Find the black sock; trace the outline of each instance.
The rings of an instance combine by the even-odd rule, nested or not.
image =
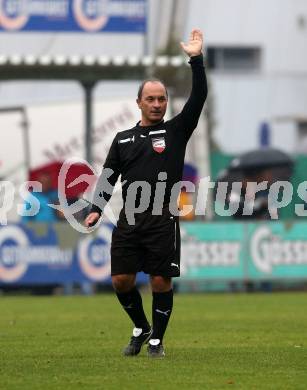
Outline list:
[[[140,293],[135,286],[131,291],[123,293],[115,292],[122,306],[125,310],[135,325],[136,328],[141,328],[144,330],[149,330],[150,327],[143,309],[142,299]]]
[[[153,292],[152,312],[153,326],[153,333],[151,337],[153,339],[158,339],[162,342],[164,334],[166,330],[170,316],[172,311],[173,303],[173,290],[166,292]]]

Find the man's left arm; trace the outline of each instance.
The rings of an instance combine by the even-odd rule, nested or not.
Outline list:
[[[190,35],[189,41],[186,45],[181,41],[181,45],[186,54],[188,54],[190,58],[189,64],[190,63],[192,71],[192,87],[190,95],[180,115],[188,139],[196,127],[208,93],[206,76],[204,66],[202,50],[203,44],[203,36],[201,30],[193,30]]]

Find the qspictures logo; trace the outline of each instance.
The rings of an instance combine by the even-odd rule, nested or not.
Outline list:
[[[278,181],[270,185],[268,181],[256,182],[247,182],[245,192],[241,181],[232,183],[231,191],[228,195],[228,182],[210,182],[210,177],[200,178],[197,186],[191,181],[179,181],[174,183],[171,188],[167,188],[167,172],[159,172],[156,183],[150,183],[145,180],[140,180],[129,182],[125,179],[121,179],[121,184],[125,191],[124,211],[129,225],[135,225],[135,216],[149,210],[152,204],[152,215],[162,215],[166,196],[168,201],[169,211],[173,216],[184,216],[194,210],[197,216],[205,215],[209,189],[216,191],[214,202],[214,209],[217,215],[231,217],[240,211],[240,216],[249,217],[253,216],[254,209],[259,207],[259,202],[264,199],[264,207],[267,214],[267,219],[279,220],[279,210],[289,205],[293,199],[294,189],[291,183],[286,181]],[[104,168],[99,176],[87,161],[76,157],[65,160],[58,175],[57,185],[58,199],[55,204],[40,200],[35,194],[44,192],[41,181],[28,181],[23,183],[17,189],[11,181],[0,181],[0,225],[4,226],[8,225],[8,214],[11,209],[17,206],[17,213],[23,218],[34,218],[41,210],[43,205],[46,209],[51,208],[55,210],[77,231],[81,233],[90,233],[97,228],[99,224],[90,227],[84,226],[83,219],[79,216],[84,212],[88,213],[92,205],[103,211],[103,216],[116,225],[115,211],[108,202],[114,190],[113,176],[115,172],[109,168]],[[300,217],[307,217],[307,211],[305,207],[307,200],[307,181],[303,181],[295,189],[301,202],[294,204],[295,214]],[[183,188],[188,193],[194,195],[194,204],[184,205],[178,210],[178,197]],[[78,196],[74,195],[75,202],[68,201],[67,191],[81,183],[83,190],[78,192]],[[86,170],[76,176],[70,174],[72,166],[81,166]],[[17,192],[25,203],[14,205],[14,199]],[[265,198],[262,194],[265,189]],[[261,198],[256,198],[259,193]]]

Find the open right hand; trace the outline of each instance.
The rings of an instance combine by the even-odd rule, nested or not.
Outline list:
[[[86,218],[84,223],[86,227],[90,227],[96,224],[97,222],[100,218],[100,214],[96,212],[91,212]]]

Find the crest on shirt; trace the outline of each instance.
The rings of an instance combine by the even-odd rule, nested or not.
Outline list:
[[[158,153],[162,153],[165,149],[166,146],[165,139],[164,137],[159,137],[155,138],[152,138],[152,145],[154,150]]]

